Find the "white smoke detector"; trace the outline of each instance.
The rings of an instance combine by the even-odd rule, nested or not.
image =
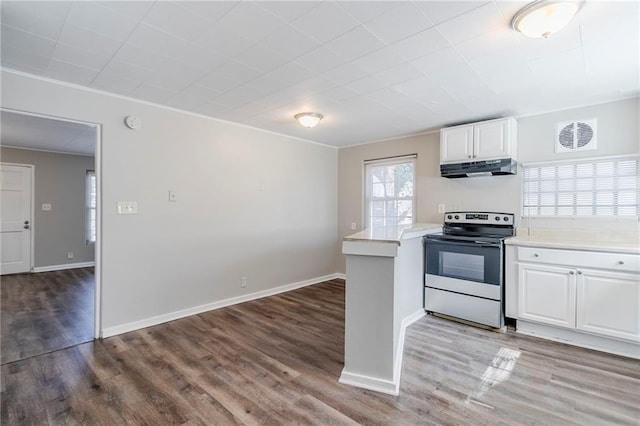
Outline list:
[[[126,116],[124,120],[125,125],[130,129],[135,130],[139,129],[141,127],[142,123],[140,118],[136,116],[130,115],[131,116]]]

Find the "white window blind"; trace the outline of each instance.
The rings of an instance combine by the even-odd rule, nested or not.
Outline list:
[[[638,167],[638,156],[633,156],[592,159],[583,159],[559,162],[524,165],[523,194],[523,215],[529,217],[543,216],[590,217],[635,217],[639,216]]]
[[[85,219],[86,217],[85,230],[86,240],[87,244],[96,242],[96,231],[97,223],[96,225],[97,203],[97,192],[95,172],[88,170],[86,174],[86,189],[85,204],[86,209]]]
[[[365,180],[366,184],[365,195],[365,216],[366,226],[388,226],[410,224],[415,221],[415,193],[414,189],[415,161],[416,155],[402,157],[369,161],[365,161]]]

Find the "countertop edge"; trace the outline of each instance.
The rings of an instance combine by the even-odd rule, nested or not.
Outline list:
[[[365,243],[370,242],[383,243],[387,243],[401,245],[401,241],[405,239],[417,238],[427,234],[439,231],[442,229],[442,224],[430,223],[423,224],[417,224],[413,227],[409,227],[405,229],[400,230],[398,237],[392,237],[382,238],[378,237],[358,236],[368,229],[343,237],[342,241],[362,242]]]
[[[349,241],[350,242],[374,243],[380,243],[391,244],[400,245],[401,240],[399,239],[375,239],[357,238],[343,237],[343,242]]]

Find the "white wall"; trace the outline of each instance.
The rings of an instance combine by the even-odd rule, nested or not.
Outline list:
[[[447,210],[479,210],[513,212],[519,216],[521,212],[521,175],[507,176],[477,177],[462,179],[448,179],[440,177],[439,166],[439,132],[344,148],[339,150],[339,199],[338,224],[339,240],[355,231],[350,230],[351,222],[356,222],[359,230],[363,220],[362,165],[364,160],[417,153],[416,173],[417,209],[417,222],[442,222],[442,214],[438,213],[437,206],[441,203],[445,204]],[[637,154],[640,150],[640,98],[626,100],[518,118],[518,159],[520,163],[587,157],[627,154]],[[592,151],[558,154],[554,152],[554,137],[556,124],[566,120],[598,118],[598,148]],[[518,225],[556,227],[626,229],[629,225],[628,221],[616,221],[572,219],[568,220],[521,221]],[[340,258],[338,269],[344,272],[344,259]]]
[[[185,309],[334,273],[336,269],[337,150],[265,132],[89,91],[2,72],[2,107],[102,124],[102,146],[99,154],[102,170],[102,296],[103,330]],[[138,202],[139,215],[116,215],[117,200],[134,200]],[[125,128],[123,117],[136,114],[142,121],[142,128],[135,131]],[[168,189],[176,190],[178,202],[168,202]],[[248,277],[248,287],[240,288],[241,276]]]
[[[519,160],[523,162],[531,162],[600,156],[638,153],[640,149],[640,97],[621,101],[553,112],[533,116],[523,117],[518,120],[519,128]],[[554,138],[557,123],[566,121],[597,118],[598,140],[597,150],[582,151],[571,153],[555,153]]]

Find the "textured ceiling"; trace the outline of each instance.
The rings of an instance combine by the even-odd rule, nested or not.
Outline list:
[[[587,1],[568,27],[548,39],[528,39],[510,28],[510,19],[526,3],[494,1],[292,2],[22,2],[1,1],[2,67],[73,83],[331,145],[342,146],[416,133],[450,124],[507,115],[522,115],[634,96],[639,92],[640,11],[638,1]],[[314,130],[300,127],[292,117],[300,111],[318,111],[326,116]]]
[[[65,153],[88,155],[94,156],[96,143],[96,128],[88,125],[5,111],[0,111],[0,142],[2,146],[43,150]]]

